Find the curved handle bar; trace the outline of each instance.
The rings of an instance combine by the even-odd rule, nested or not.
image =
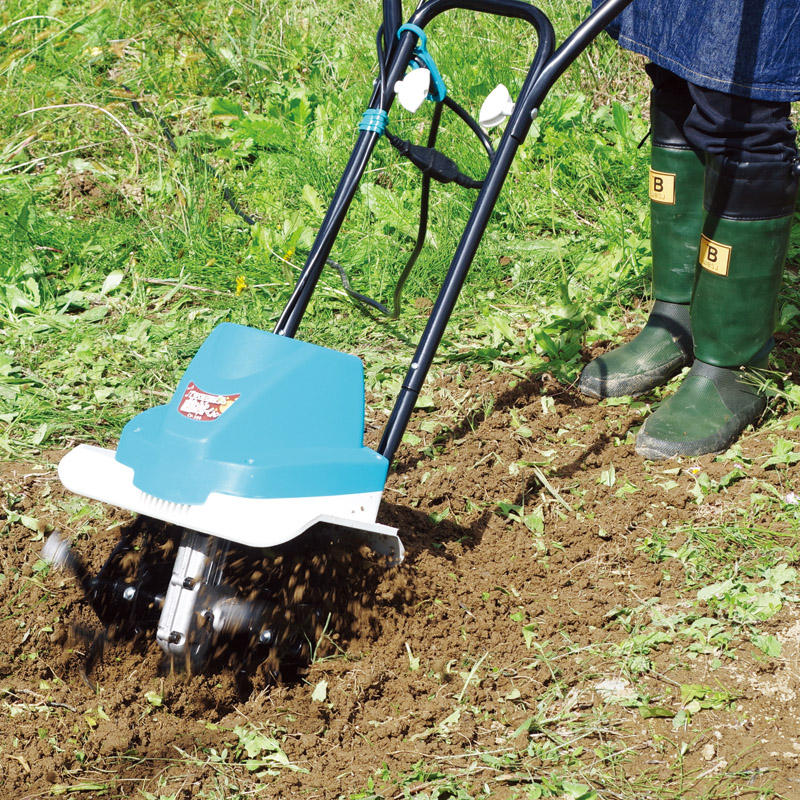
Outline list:
[[[532,24],[542,36],[547,31],[554,42],[554,33],[549,18],[539,9],[530,3],[516,0],[427,0],[412,16],[410,22],[422,28],[436,16],[446,11],[456,9],[463,9],[507,17],[521,19]]]
[[[518,0],[445,0],[428,0],[428,2],[419,7],[409,21],[422,29],[433,19],[440,14],[453,9],[463,9],[526,21],[536,29],[538,39],[536,52],[524,86],[533,85],[553,55],[555,44],[555,33],[552,25],[545,13],[532,4]]]

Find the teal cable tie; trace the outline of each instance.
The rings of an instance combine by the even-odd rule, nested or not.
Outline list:
[[[416,34],[419,40],[419,47],[424,50],[427,48],[427,37],[423,29],[416,25],[409,23],[410,24],[405,24],[400,27],[397,32],[398,39],[401,38],[402,31],[410,31]]]
[[[409,31],[417,35],[419,42],[413,51],[415,56],[419,58],[430,71],[433,85],[433,91],[428,94],[427,99],[436,102],[441,102],[445,99],[447,92],[446,87],[432,57],[427,49],[427,37],[423,29],[416,25],[412,24],[404,24],[398,30],[398,39],[404,31]],[[414,59],[410,64],[411,69],[417,69],[418,65]]]
[[[372,132],[382,136],[388,125],[388,112],[377,108],[370,108],[363,112],[362,118],[358,126],[361,131]]]

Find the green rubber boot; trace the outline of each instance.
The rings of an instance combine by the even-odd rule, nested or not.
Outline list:
[[[689,308],[698,254],[698,239],[702,224],[704,166],[702,154],[692,149],[682,133],[682,125],[689,111],[685,97],[662,91],[651,93],[652,144],[649,189],[651,204],[651,238],[654,306],[644,327],[633,340],[591,361],[581,373],[577,388],[584,394],[598,398],[642,394],[662,384],[692,361],[692,340]]]
[[[763,412],[766,402],[751,369],[765,367],[771,347],[778,300],[798,186],[798,165],[784,162],[736,163],[721,157],[707,159],[704,205],[707,210],[699,252],[699,265],[690,308],[696,362],[675,394],[666,400],[644,424],[636,439],[636,452],[646,458],[659,459],[723,451]]]

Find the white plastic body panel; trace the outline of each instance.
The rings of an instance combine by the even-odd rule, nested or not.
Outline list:
[[[399,563],[404,558],[404,549],[395,529],[375,522],[383,492],[375,492],[333,496],[265,499],[236,497],[212,492],[204,503],[196,505],[172,503],[144,493],[133,485],[133,470],[117,461],[114,450],[81,444],[65,456],[58,466],[59,477],[65,488],[78,494],[189,529],[256,548],[265,548],[282,544],[323,523],[342,530],[335,537],[345,543],[351,531],[354,544],[365,543],[377,553],[388,557],[389,563]]]

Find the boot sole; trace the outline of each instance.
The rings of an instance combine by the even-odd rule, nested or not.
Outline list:
[[[708,454],[723,452],[738,438],[748,425],[755,423],[763,412],[766,406],[765,400],[758,412],[748,415],[747,419],[733,418],[713,434],[702,439],[690,442],[676,442],[657,439],[641,431],[636,437],[635,448],[637,455],[650,460],[662,460],[681,457],[693,457]]]
[[[682,369],[692,363],[692,358],[687,356],[677,358],[659,368],[644,373],[608,380],[595,378],[582,373],[577,386],[578,390],[583,394],[596,399],[601,399],[626,396],[637,397],[665,384]]]

